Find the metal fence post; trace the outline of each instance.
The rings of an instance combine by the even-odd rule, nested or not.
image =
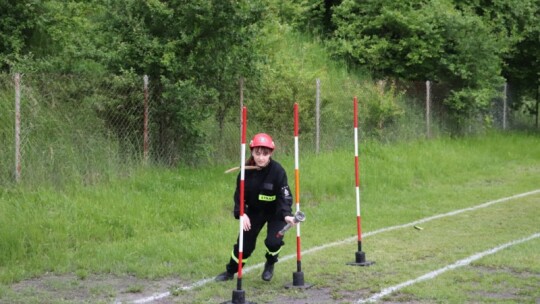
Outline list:
[[[536,127],[538,130],[538,116],[540,116],[540,111],[539,113],[540,107],[540,86],[539,84],[536,88]]]
[[[15,181],[18,183],[21,177],[21,162],[20,139],[20,121],[21,117],[20,112],[20,86],[21,76],[19,72],[14,75],[15,91],[15,171],[14,173],[15,177]]]
[[[426,82],[426,132],[427,138],[431,138],[431,128],[430,123],[431,109],[431,84],[429,80],[427,81]]]
[[[319,153],[320,139],[320,80],[318,77],[316,80],[316,145],[315,149],[317,154]]]
[[[144,85],[144,114],[143,125],[144,123],[143,130],[143,154],[144,162],[146,163],[148,162],[149,150],[149,138],[148,127],[149,119],[148,114],[149,116],[148,97],[148,86],[149,80],[148,75],[144,75],[143,79]]]
[[[506,82],[504,83],[503,94],[503,115],[502,120],[503,118],[502,124],[503,130],[506,130],[507,126],[507,87],[508,83]]]

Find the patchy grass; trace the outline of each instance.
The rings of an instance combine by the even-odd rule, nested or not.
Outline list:
[[[192,290],[182,291],[180,287],[211,278],[223,270],[239,227],[231,215],[235,176],[222,173],[231,166],[209,168],[180,168],[176,170],[144,170],[130,178],[97,185],[67,187],[61,191],[46,188],[26,189],[22,187],[0,189],[0,303],[69,303],[129,300],[164,292],[174,293],[161,302],[194,303],[222,302],[230,299],[235,282],[220,284],[211,282]],[[352,241],[306,254],[302,259],[306,282],[315,285],[307,290],[284,289],[296,267],[294,233],[286,235],[284,248],[272,283],[264,282],[259,278],[265,248],[261,239],[248,267],[243,281],[247,299],[263,303],[321,303],[350,302],[378,292],[382,289],[419,276],[471,255],[534,232],[537,226],[539,196],[535,195],[502,203],[475,211],[421,224],[424,230],[398,229],[364,238],[364,252],[377,263],[369,268],[345,267],[345,263],[354,260],[356,242]],[[491,134],[482,138],[443,139],[388,145],[365,141],[360,146],[363,232],[367,233],[386,227],[404,224],[426,217],[481,204],[488,201],[537,189],[540,184],[540,146],[538,136],[520,134]],[[308,154],[300,156],[301,207],[308,218],[302,226],[302,249],[307,250],[344,240],[354,240],[356,230],[353,149],[318,155]],[[412,286],[390,296],[389,301],[433,302],[435,298],[454,294],[454,301],[491,301],[500,292],[501,301],[534,301],[539,295],[528,287],[536,282],[539,271],[538,240],[501,251],[456,271],[457,279],[447,273],[430,282]],[[293,185],[293,159],[275,155],[289,172],[289,183]],[[509,281],[508,288],[492,288],[495,284],[481,278]],[[464,292],[458,285],[461,280],[479,288]],[[509,269],[504,273],[486,274],[485,269]],[[533,279],[521,280],[528,270]],[[518,273],[515,279],[508,280],[508,274]],[[442,290],[429,291],[439,283]],[[467,271],[472,272],[464,278],[458,277]],[[502,299],[510,294],[517,299]]]

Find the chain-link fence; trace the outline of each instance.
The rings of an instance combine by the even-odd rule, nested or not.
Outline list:
[[[0,158],[0,184],[5,185],[20,182],[31,185],[51,184],[59,187],[71,180],[89,184],[126,174],[143,165],[159,165],[175,166],[181,163],[183,151],[178,150],[178,141],[182,139],[173,127],[167,124],[167,116],[159,106],[164,99],[155,93],[152,80],[142,76],[99,76],[26,74],[22,75],[0,74],[0,138],[2,142]],[[357,94],[360,103],[359,114],[361,137],[374,137],[386,141],[423,137],[435,137],[447,134],[451,128],[448,111],[443,101],[450,91],[447,86],[425,82],[399,84],[380,82],[375,86],[366,84],[360,92],[358,86],[347,84],[337,85],[314,80],[312,92],[316,109],[309,109],[313,114],[300,131],[303,151],[322,152],[352,144],[352,99]],[[239,150],[239,115],[233,113],[220,124],[211,116],[201,124],[205,128],[206,156],[210,162],[219,154],[222,161],[237,162]],[[475,132],[484,127],[510,129],[518,125],[514,110],[510,111],[512,100],[507,98],[510,85],[501,89],[501,97],[493,101],[490,111],[472,122],[468,129]],[[292,107],[285,115],[291,114],[291,135],[275,130],[257,130],[257,121],[249,121],[249,105],[258,101],[248,100],[248,136],[261,131],[272,134],[281,153],[291,153],[294,147],[292,139]],[[336,101],[333,92],[346,90],[352,88],[349,99]]]
[[[3,170],[0,179],[2,185],[19,179],[31,184],[51,183],[55,185],[63,185],[68,180],[77,179],[89,184],[112,175],[131,170],[133,164],[141,163],[142,157],[143,98],[142,82],[139,88],[130,87],[112,79],[99,79],[87,77],[64,75],[0,75],[0,135],[3,144],[1,150],[0,163]],[[117,111],[111,111],[114,106]]]

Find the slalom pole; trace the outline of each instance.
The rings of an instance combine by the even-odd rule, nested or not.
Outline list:
[[[296,214],[302,214],[300,210],[300,189],[299,166],[299,142],[298,138],[299,122],[298,107],[298,103],[294,103],[294,136],[295,158],[295,200]],[[302,272],[301,257],[301,225],[299,221],[296,226],[297,227],[296,231],[297,255],[297,271],[293,273],[293,283],[285,285],[286,288],[294,287],[297,288],[308,288],[312,286],[304,283],[304,273]]]
[[[237,304],[252,303],[254,302],[245,302],[245,292],[242,288],[242,284],[243,244],[243,226],[244,204],[244,200],[245,162],[246,140],[247,118],[247,109],[244,105],[242,108],[241,135],[241,153],[240,176],[240,191],[239,195],[240,205],[239,232],[238,266],[237,281],[237,286],[236,290],[233,290],[232,297],[232,301],[228,302],[224,302],[223,304],[228,303]]]
[[[358,266],[369,266],[375,263],[371,261],[366,261],[365,254],[362,250],[362,237],[361,220],[360,197],[360,176],[358,146],[358,103],[356,95],[353,100],[354,130],[354,138],[355,160],[355,183],[356,199],[357,227],[358,241],[357,239],[358,250],[355,254],[355,262],[346,263],[349,265]]]

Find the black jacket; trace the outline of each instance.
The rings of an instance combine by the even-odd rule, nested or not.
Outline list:
[[[260,170],[253,169],[251,170],[245,170],[244,187],[244,211],[248,216],[252,216],[263,213],[269,215],[278,214],[283,220],[285,216],[292,216],[292,197],[288,183],[286,172],[280,164],[271,158],[269,164]],[[236,190],[234,194],[234,215],[237,220],[240,215],[240,173],[237,178],[237,183]]]

